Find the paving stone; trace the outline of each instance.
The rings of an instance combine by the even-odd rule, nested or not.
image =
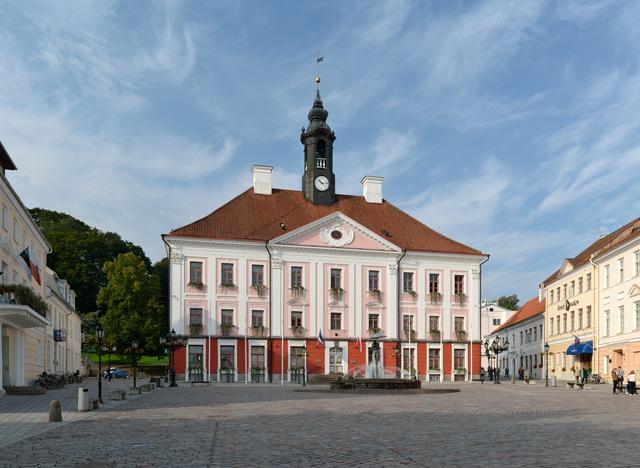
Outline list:
[[[612,452],[621,460],[635,460],[635,442],[640,436],[640,427],[636,420],[640,397],[612,395],[608,386],[595,386],[591,392],[568,392],[564,389],[533,386],[483,385],[472,383],[456,385],[462,392],[443,394],[379,394],[371,395],[331,394],[317,387],[215,384],[208,387],[183,386],[163,389],[110,405],[91,417],[76,420],[45,434],[38,434],[7,444],[1,449],[0,466],[216,466],[220,467],[325,466],[476,466],[592,466],[610,463]]]

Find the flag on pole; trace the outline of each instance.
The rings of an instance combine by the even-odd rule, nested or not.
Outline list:
[[[38,266],[30,260],[29,248],[27,247],[18,255],[22,258],[29,270],[29,271],[38,284],[41,285],[41,278],[39,272]]]
[[[578,336],[574,335],[573,334],[574,338],[574,346],[580,344],[580,340]]]
[[[323,57],[318,57],[317,59],[317,63],[323,62],[324,61],[324,57],[322,56]]]
[[[358,336],[357,339],[356,346],[359,347],[360,352],[364,351],[363,350],[363,345],[362,340],[360,336]]]
[[[318,335],[318,342],[325,346],[325,341],[324,336],[321,328]]]

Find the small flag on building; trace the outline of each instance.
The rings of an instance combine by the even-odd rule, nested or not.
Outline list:
[[[361,353],[363,350],[363,345],[362,340],[360,336],[358,336],[357,339],[356,345],[359,349]]]
[[[39,272],[38,266],[30,260],[29,248],[27,246],[20,254],[20,256],[26,264],[31,274],[37,283],[41,286],[41,278]]]
[[[573,334],[574,338],[574,346],[576,346],[576,345],[580,344],[580,340],[578,336],[574,335]]]
[[[324,347],[325,345],[325,341],[323,333],[321,329],[320,329],[318,337],[318,342],[320,342]]]

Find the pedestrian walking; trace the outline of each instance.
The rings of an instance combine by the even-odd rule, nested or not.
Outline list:
[[[611,377],[613,385],[613,394],[616,394],[616,391],[618,383],[617,371],[614,367],[611,372]]]
[[[509,377],[509,369],[507,366],[505,369],[505,379],[508,379]]]
[[[575,381],[576,384],[580,383],[580,379],[581,373],[580,369],[576,366],[574,369],[574,373]]]
[[[495,380],[498,381],[500,380],[500,370],[501,369],[497,368],[495,370]]]
[[[636,375],[634,370],[631,370],[627,378],[627,390],[628,394],[633,395],[637,394],[636,393]]]
[[[586,384],[588,379],[589,373],[587,369],[585,368],[583,368],[582,373],[582,383],[585,384]]]

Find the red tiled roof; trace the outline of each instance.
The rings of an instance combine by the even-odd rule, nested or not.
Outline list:
[[[196,237],[214,239],[257,241],[268,241],[285,234],[280,224],[284,224],[286,231],[294,230],[336,212],[340,212],[392,243],[406,250],[475,255],[483,255],[480,251],[453,240],[431,229],[385,200],[381,204],[367,203],[363,196],[336,195],[336,202],[329,206],[317,205],[305,200],[301,191],[274,189],[271,195],[256,195],[253,189],[249,189],[203,218],[194,222],[171,231],[168,236]]]
[[[544,313],[545,309],[545,301],[539,301],[537,296],[530,300],[503,324],[495,330],[492,334],[497,333],[502,330],[513,325],[521,322],[539,314]]]
[[[640,217],[626,224],[615,231],[605,236],[598,239],[575,257],[565,259],[576,269],[588,263],[592,255],[596,256],[600,256],[615,248],[617,246],[640,235]],[[560,268],[541,283],[545,286],[552,282],[560,276]]]

